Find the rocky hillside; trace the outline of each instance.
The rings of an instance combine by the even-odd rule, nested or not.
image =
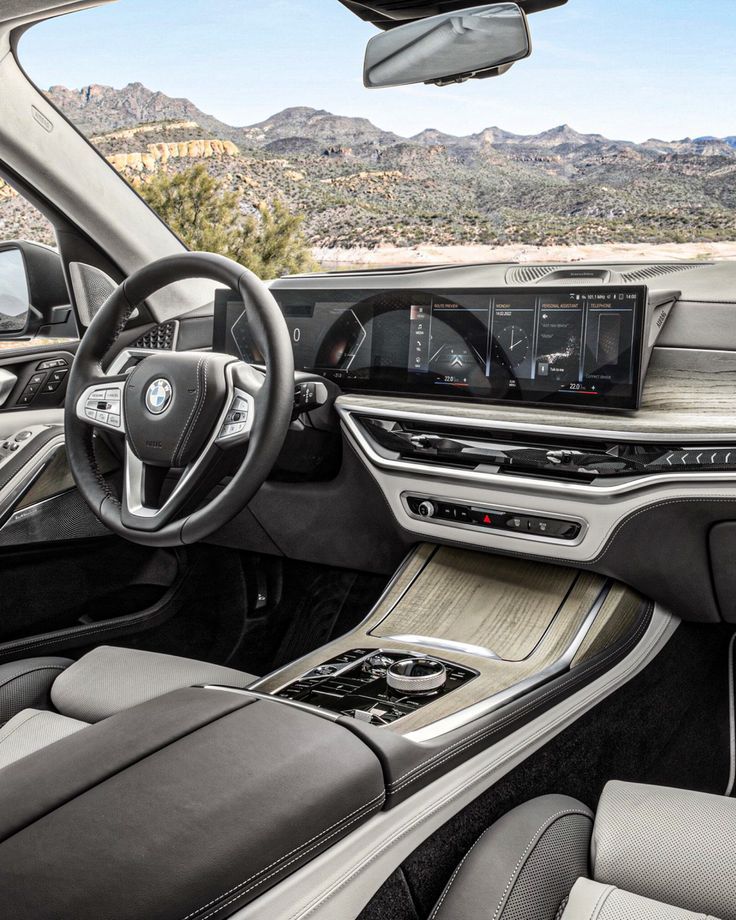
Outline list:
[[[409,139],[381,129],[365,119],[340,116],[306,107],[289,108],[260,123],[242,127],[229,126],[201,111],[188,99],[174,99],[136,83],[119,90],[95,84],[78,91],[56,86],[47,91],[49,98],[75,122],[126,177],[145,176],[161,169],[181,169],[200,159],[241,196],[245,207],[280,195],[305,216],[305,230],[316,247],[475,243],[579,244],[637,241],[659,242],[736,239],[736,137],[669,140],[652,139],[640,144],[580,133],[565,124],[535,135],[522,136],[494,127],[460,138],[430,128]]]

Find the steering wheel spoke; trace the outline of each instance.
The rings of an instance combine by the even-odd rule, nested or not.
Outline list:
[[[200,473],[206,462],[204,454],[184,469],[167,495],[167,481],[172,471],[168,468],[151,465],[137,457],[129,443],[126,443],[124,466],[124,479],[122,509],[123,523],[127,526],[142,530],[157,530],[174,517],[191,497],[200,481]]]
[[[229,399],[226,412],[220,422],[215,442],[220,448],[227,448],[248,442],[255,423],[256,413],[256,402],[263,385],[264,375],[244,362],[236,362],[228,368],[230,387]]]
[[[108,377],[102,376],[84,389],[76,401],[75,412],[77,418],[90,425],[121,434],[125,434],[124,395],[126,377]]]

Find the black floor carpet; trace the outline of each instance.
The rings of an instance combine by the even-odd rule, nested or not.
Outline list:
[[[586,714],[444,825],[408,858],[360,915],[360,920],[425,920],[456,866],[483,830],[516,805],[545,793],[566,793],[595,808],[604,784],[611,778],[720,793],[725,792],[730,766],[728,692],[728,631],[722,627],[682,624],[665,648],[642,673]]]

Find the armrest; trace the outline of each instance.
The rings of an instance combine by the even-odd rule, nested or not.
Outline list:
[[[95,724],[5,769],[0,789],[0,873],[7,912],[21,920],[67,916],[82,920],[158,920],[225,918],[322,851],[383,805],[385,783],[378,759],[362,741],[341,725],[293,707],[240,692],[192,688],[175,692]]]

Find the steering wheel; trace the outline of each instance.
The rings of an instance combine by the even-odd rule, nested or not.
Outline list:
[[[65,406],[66,449],[72,477],[94,514],[112,531],[136,543],[154,546],[178,546],[202,540],[229,521],[247,504],[269,474],[282,447],[290,423],[294,397],[294,364],[290,337],[283,315],[267,287],[251,272],[223,256],[197,252],[172,255],[149,264],[123,281],[99,310],[83,336],[71,368]],[[231,356],[210,352],[164,352],[148,355],[127,374],[109,375],[102,368],[133,310],[147,298],[170,283],[201,277],[223,284],[239,294],[248,311],[249,329],[267,364],[266,375]],[[116,498],[100,471],[93,444],[95,428],[115,433],[125,440],[122,498]],[[224,452],[247,445],[246,455],[223,490],[200,507],[195,507]],[[172,489],[171,470],[182,471]]]

